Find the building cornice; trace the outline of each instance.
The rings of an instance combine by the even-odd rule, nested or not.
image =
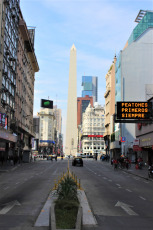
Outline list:
[[[38,72],[39,70],[39,68],[36,56],[35,55],[34,48],[31,41],[27,27],[25,21],[22,19],[20,19],[19,22],[19,28],[23,37],[24,43],[28,53],[29,53],[29,55],[31,59],[32,64],[35,72]]]

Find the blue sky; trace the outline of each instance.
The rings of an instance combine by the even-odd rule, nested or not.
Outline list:
[[[147,10],[153,10],[153,0],[84,0],[20,0],[20,5],[22,13],[27,25],[36,27],[35,36],[35,51],[40,69],[40,70],[35,76],[34,110],[34,116],[40,111],[40,100],[49,98],[54,101],[54,105],[56,105],[62,109],[63,127],[63,134],[65,134],[65,130],[67,106],[68,85],[69,71],[70,49],[74,43],[77,50],[77,96],[80,97],[82,88],[81,83],[83,75],[98,77],[98,100],[99,104],[104,105],[105,81],[105,76],[112,63],[115,53],[118,54],[120,50],[122,50],[133,29],[137,24],[135,19],[140,9]]]

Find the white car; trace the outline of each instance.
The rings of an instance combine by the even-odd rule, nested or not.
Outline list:
[[[66,155],[65,158],[70,159],[74,158],[73,157],[72,155]]]

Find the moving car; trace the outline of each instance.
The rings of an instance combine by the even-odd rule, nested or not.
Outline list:
[[[74,157],[74,159],[72,161],[72,166],[78,166],[76,165],[81,166],[83,167],[83,161],[81,157]]]

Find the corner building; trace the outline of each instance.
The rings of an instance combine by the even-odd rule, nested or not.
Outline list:
[[[34,137],[33,128],[33,110],[34,90],[35,72],[39,72],[39,68],[35,54],[34,45],[34,29],[28,29],[24,20],[20,7],[20,0],[7,0],[3,1],[0,1],[0,31],[1,45],[0,60],[1,64],[0,79],[0,93],[1,97],[0,106],[0,115],[7,118],[6,123],[6,127],[0,126],[0,146],[2,146],[3,153],[6,159],[10,153],[11,157],[22,158],[23,151],[31,151],[31,138]]]
[[[56,123],[53,109],[43,108],[41,108],[39,114],[38,112],[39,120],[39,152],[44,155],[46,155],[51,154],[55,152],[55,125]]]
[[[116,62],[115,69],[115,102],[120,101],[147,101],[153,94],[153,67],[152,69],[153,63],[152,53],[153,47],[153,11],[146,11],[140,10],[140,11],[135,21],[137,25],[132,32],[123,50],[119,54]],[[126,138],[126,142],[122,144],[121,148],[122,154],[128,155],[134,159],[134,155],[133,148],[132,144],[135,138],[135,124],[130,123],[122,123],[120,128],[118,130],[120,136]],[[115,123],[115,127],[119,126]]]
[[[93,108],[93,97],[89,97],[87,94],[85,97],[78,97],[77,100],[77,127],[82,124],[82,116],[89,104],[90,103]]]
[[[83,114],[82,133],[81,139],[82,141],[82,154],[88,157],[92,156],[92,157],[97,154],[99,156],[103,154],[105,154],[104,147],[105,143],[104,143],[105,123],[105,114],[104,107],[101,106],[96,103],[95,103],[94,107],[91,107],[91,104],[89,104],[86,110]]]

